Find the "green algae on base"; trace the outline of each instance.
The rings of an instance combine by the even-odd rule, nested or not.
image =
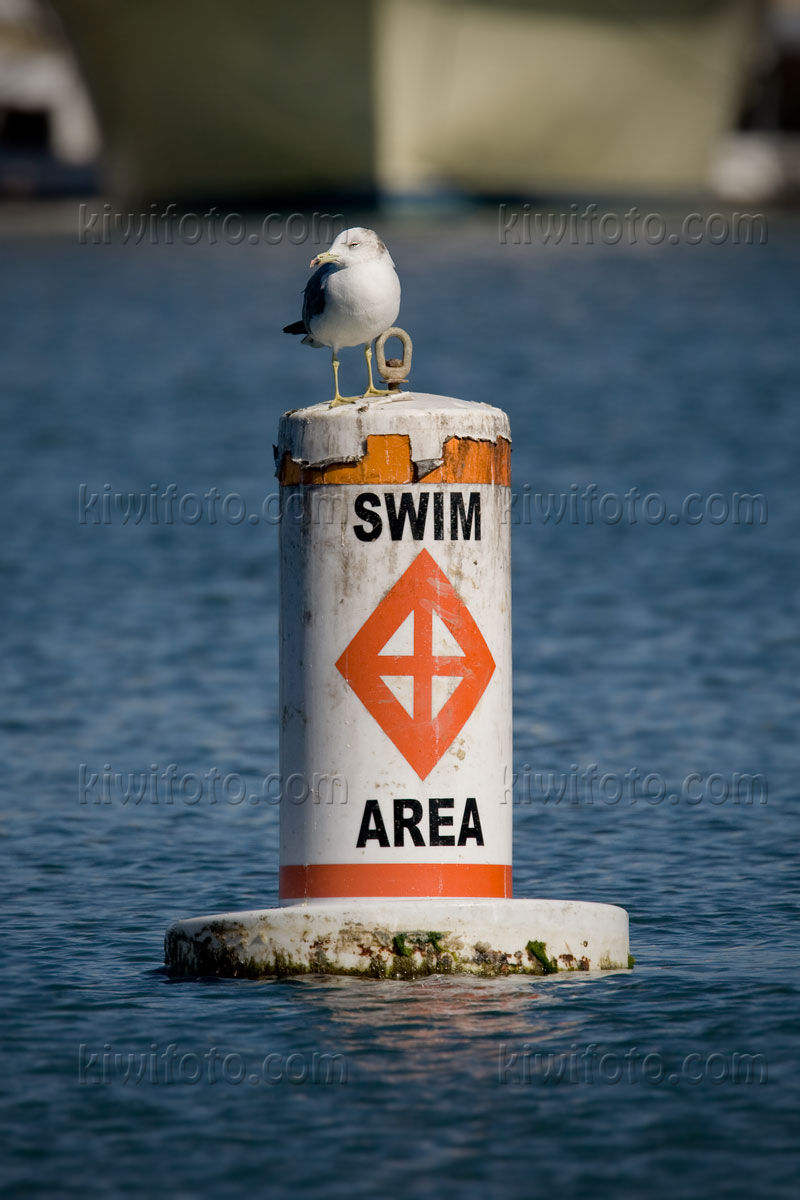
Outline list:
[[[169,929],[165,939],[165,962],[172,977],[221,977],[251,979],[282,978],[306,975],[330,975],[382,979],[410,980],[437,975],[469,974],[490,977],[517,975],[544,975],[593,969],[588,958],[576,959],[570,952],[552,958],[544,941],[532,938],[523,950],[505,951],[487,942],[465,942],[462,936],[446,931],[405,930],[399,931],[352,922],[312,940],[308,927],[300,935],[276,945],[270,927],[256,931],[242,922],[211,921],[195,933],[182,929],[179,923]],[[624,964],[613,962],[606,955],[597,965],[601,969],[622,969]]]
[[[605,955],[600,958],[598,965],[598,969],[603,970],[621,970],[630,969],[630,955],[627,956],[628,962],[616,962],[611,959],[609,955]]]
[[[406,942],[406,934],[400,933],[394,936],[392,944],[393,953],[397,956],[406,958],[412,956],[412,951],[408,946]]]
[[[559,969],[557,962],[554,958],[548,957],[547,953],[546,944],[537,940],[530,940],[526,946],[526,950],[530,958],[540,965],[541,969],[539,973],[546,974],[550,974],[557,973]]]

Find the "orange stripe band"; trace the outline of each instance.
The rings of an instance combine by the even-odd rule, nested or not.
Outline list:
[[[389,863],[385,864],[325,864],[289,865],[280,867],[279,890],[281,899],[302,899],[350,897],[393,897],[508,898],[512,896],[511,866],[498,864]]]
[[[367,453],[357,463],[332,463],[322,467],[304,466],[294,461],[286,451],[277,471],[280,485],[361,484],[452,483],[493,484],[510,487],[510,442],[502,436],[495,442],[452,436],[443,444],[443,462],[426,475],[418,477],[416,467],[411,458],[410,438],[405,434],[367,435]]]

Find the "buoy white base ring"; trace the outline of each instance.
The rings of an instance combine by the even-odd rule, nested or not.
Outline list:
[[[437,974],[469,974],[485,976],[627,969],[633,964],[629,954],[628,914],[624,909],[610,904],[544,899],[353,899],[317,901],[273,909],[246,911],[185,919],[172,923],[165,936],[165,961],[169,974],[180,977],[216,976],[250,978],[281,977],[306,974],[329,974],[384,978],[413,978]]]

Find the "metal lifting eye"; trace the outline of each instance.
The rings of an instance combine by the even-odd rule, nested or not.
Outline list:
[[[406,382],[410,371],[413,347],[411,339],[407,332],[398,327],[391,327],[378,337],[375,344],[375,353],[378,372],[388,384],[391,391],[401,390]],[[385,356],[385,348],[387,340],[394,337],[398,338],[403,348],[403,358],[387,360]]]

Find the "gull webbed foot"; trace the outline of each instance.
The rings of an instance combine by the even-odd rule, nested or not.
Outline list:
[[[371,363],[372,361],[372,352],[371,345],[367,344],[365,347],[365,358],[367,367],[368,381],[368,386],[366,390],[363,394],[364,398],[372,396],[384,396],[389,395],[389,391],[385,389],[379,389],[374,386]]]
[[[333,369],[335,390],[333,399],[329,403],[330,408],[337,407],[346,404],[354,403],[362,398],[358,396],[345,397],[340,394],[338,381],[339,361],[334,351],[332,355],[332,365]]]

